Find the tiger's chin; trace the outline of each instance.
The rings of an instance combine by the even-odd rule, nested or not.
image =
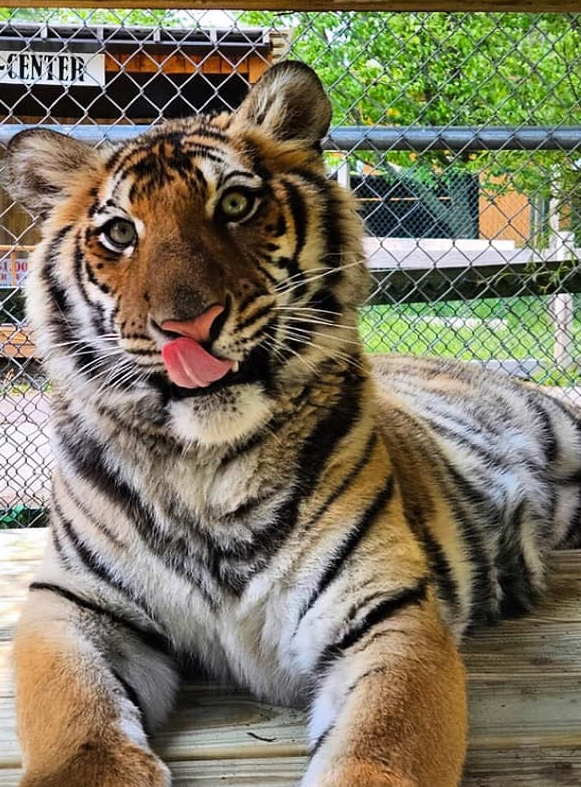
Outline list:
[[[270,419],[275,405],[273,397],[273,368],[270,360],[262,348],[256,347],[236,368],[214,382],[204,387],[182,387],[169,380],[168,376],[159,374],[151,377],[148,382],[160,393],[164,409],[169,414],[168,427],[177,440],[190,444],[198,443],[203,446],[231,445],[259,431]]]
[[[205,446],[230,445],[246,438],[259,430],[269,421],[273,406],[273,400],[259,383],[249,383],[203,391],[194,396],[171,396],[166,405],[170,415],[170,428],[179,440],[188,443],[198,443]]]

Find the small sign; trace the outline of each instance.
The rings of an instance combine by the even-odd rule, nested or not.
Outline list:
[[[93,53],[51,52],[32,51],[28,50],[12,51],[0,50],[0,83],[9,84],[82,86],[90,87],[103,86],[105,82],[105,55]]]
[[[9,256],[0,257],[0,287],[8,287],[23,286],[28,267],[28,260],[24,258],[16,258],[15,265]]]

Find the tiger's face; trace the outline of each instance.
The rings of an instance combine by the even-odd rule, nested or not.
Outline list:
[[[365,293],[367,281],[360,242],[361,230],[348,194],[325,177],[319,142],[327,130],[332,110],[316,75],[303,64],[289,62],[270,68],[236,113],[169,121],[120,146],[99,150],[41,128],[16,135],[9,148],[6,163],[13,195],[43,217],[43,241],[36,251],[28,288],[29,313],[50,377],[75,388],[83,396],[121,407],[143,398],[166,410],[169,428],[182,438],[209,444],[236,440],[260,428],[288,386],[307,384],[325,363],[359,356],[355,312]]]

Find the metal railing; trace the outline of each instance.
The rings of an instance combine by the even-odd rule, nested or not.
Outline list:
[[[323,150],[352,152],[358,150],[391,151],[476,151],[526,150],[531,151],[549,150],[567,152],[581,151],[581,125],[560,127],[524,126],[480,127],[463,126],[370,128],[365,126],[334,126],[323,143]],[[110,125],[86,126],[75,124],[43,124],[44,128],[72,136],[88,144],[96,145],[105,140],[116,143],[133,138],[149,129],[151,125],[137,124],[129,126]],[[16,133],[29,128],[35,128],[37,124],[22,124],[4,123],[0,128],[0,145],[6,146]]]

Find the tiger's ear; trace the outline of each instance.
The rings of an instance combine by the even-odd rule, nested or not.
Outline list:
[[[71,186],[78,182],[78,178],[96,171],[100,160],[99,154],[91,147],[62,134],[41,128],[21,131],[10,140],[5,156],[5,186],[13,198],[19,202],[32,214],[44,214],[70,193]]]
[[[249,123],[265,128],[277,139],[285,141],[294,139],[303,140],[308,146],[317,143],[324,137],[328,130],[332,114],[331,104],[318,77],[310,67],[298,61],[286,61],[277,64],[267,70],[250,92],[236,113],[236,122]]]

